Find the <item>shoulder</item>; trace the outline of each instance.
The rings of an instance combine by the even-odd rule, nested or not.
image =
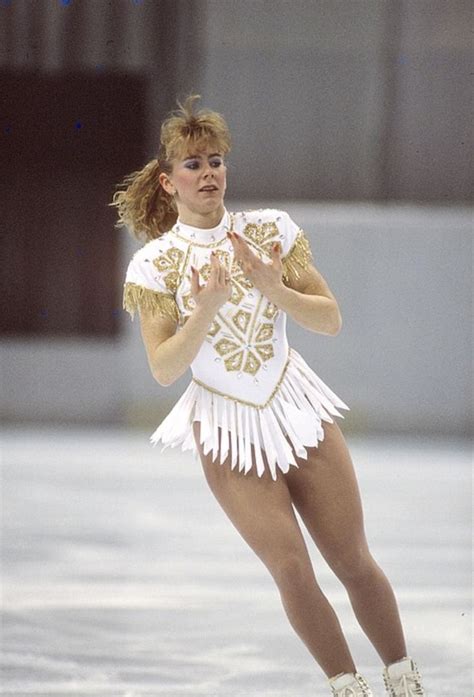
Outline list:
[[[133,318],[134,312],[138,309],[147,309],[170,316],[177,321],[178,315],[174,294],[176,284],[173,257],[166,234],[159,238],[149,241],[134,253],[127,267],[123,289],[123,308],[127,310]]]
[[[157,273],[164,272],[176,266],[177,255],[181,258],[185,253],[184,245],[166,232],[160,237],[150,241],[134,252],[129,264],[128,271],[132,273],[141,273],[147,276],[151,272]]]
[[[131,259],[135,264],[139,264],[152,262],[157,257],[166,252],[169,246],[169,238],[166,232],[165,234],[155,239],[151,240],[137,250],[136,250]]]
[[[156,289],[160,286],[166,286],[168,290],[172,290],[167,278],[169,272],[174,270],[176,250],[174,240],[173,243],[174,246],[170,246],[170,239],[166,233],[159,238],[149,241],[135,252],[129,262],[126,273],[125,283],[134,283],[152,289]]]

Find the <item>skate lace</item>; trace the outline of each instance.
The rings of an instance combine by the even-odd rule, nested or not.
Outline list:
[[[390,694],[394,697],[424,697],[425,693],[420,682],[421,678],[419,674],[412,672],[401,675],[400,679],[394,678],[390,678]]]

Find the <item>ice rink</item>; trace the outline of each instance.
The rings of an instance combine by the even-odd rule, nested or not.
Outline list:
[[[190,454],[150,447],[148,431],[97,429],[10,428],[2,433],[3,665],[2,696],[115,697],[323,697],[329,693],[326,678],[287,621],[276,586],[265,567],[237,533],[213,497],[201,471]],[[470,697],[472,693],[471,658],[472,618],[471,575],[471,451],[469,441],[372,437],[368,440],[346,435],[361,489],[368,538],[372,553],[391,581],[398,600],[410,655],[418,662],[428,697]],[[303,527],[317,577],[339,616],[357,666],[373,686],[375,696],[384,695],[381,661],[356,621],[343,585],[334,576]]]

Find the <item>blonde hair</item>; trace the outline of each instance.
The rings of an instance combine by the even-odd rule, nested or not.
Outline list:
[[[172,174],[173,160],[181,158],[191,151],[196,151],[208,145],[215,145],[217,151],[225,155],[231,150],[231,140],[228,127],[222,115],[214,111],[203,109],[193,112],[193,104],[201,95],[189,95],[183,105],[178,101],[179,109],[170,113],[161,126],[159,154],[141,169],[126,176],[118,186],[125,188],[114,193],[112,200],[108,205],[117,207],[119,222],[115,224],[116,228],[127,226],[135,238],[147,241],[159,237],[173,226],[178,216],[176,205],[173,197],[164,190],[159,181],[160,173]]]

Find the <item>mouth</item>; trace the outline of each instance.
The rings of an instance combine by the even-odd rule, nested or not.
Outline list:
[[[217,187],[213,185],[209,185],[209,186],[202,187],[200,190],[199,188],[199,192],[213,192],[218,191],[218,189]]]

